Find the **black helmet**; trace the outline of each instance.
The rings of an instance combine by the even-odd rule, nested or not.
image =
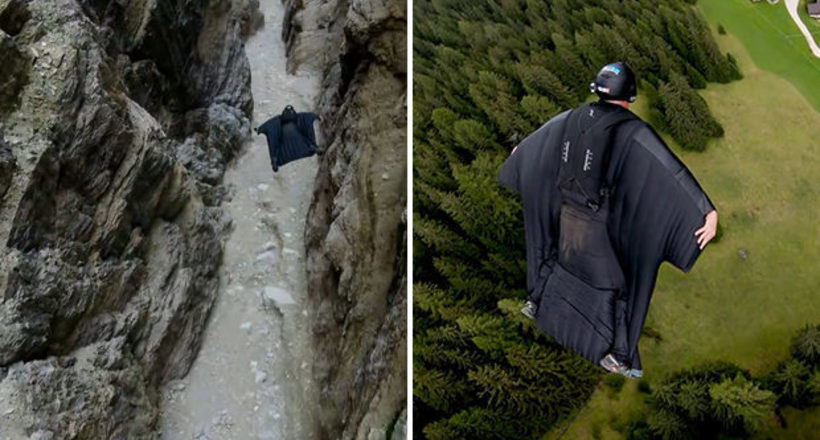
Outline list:
[[[292,105],[287,105],[284,109],[281,115],[281,118],[283,122],[289,122],[295,120],[297,114]]]
[[[590,86],[591,93],[595,93],[602,99],[634,102],[637,95],[636,77],[630,67],[625,63],[619,61],[605,66],[599,71],[594,82]]]

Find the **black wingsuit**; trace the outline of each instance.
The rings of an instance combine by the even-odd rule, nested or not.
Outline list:
[[[705,216],[714,206],[689,171],[651,127],[632,114],[630,120],[617,125],[612,131],[610,154],[606,170],[612,190],[605,208],[605,233],[598,237],[570,236],[562,239],[590,248],[583,251],[591,258],[603,258],[607,247],[613,250],[623,275],[623,286],[615,291],[597,290],[576,276],[577,271],[559,262],[561,235],[579,234],[579,231],[561,231],[562,217],[566,225],[572,211],[561,216],[562,198],[557,183],[569,111],[553,118],[522,141],[503,165],[498,182],[522,195],[527,250],[527,287],[530,299],[539,305],[536,317],[538,326],[561,343],[596,363],[608,353],[613,353],[619,361],[636,370],[642,369],[637,347],[660,264],[666,260],[686,272],[691,269],[700,253],[694,232],[703,225]],[[585,113],[590,107],[601,114],[630,111],[613,104],[598,102],[582,107]]]
[[[268,120],[257,129],[257,133],[266,134],[272,168],[277,171],[279,167],[289,162],[302,158],[312,156],[318,152],[313,126],[313,122],[317,119],[317,115],[307,112],[295,114],[295,120],[283,122],[281,115]]]

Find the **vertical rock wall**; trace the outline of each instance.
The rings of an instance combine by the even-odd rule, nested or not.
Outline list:
[[[406,375],[406,145],[406,2],[398,0],[354,1],[285,0],[288,11],[283,36],[287,44],[291,69],[307,63],[324,70],[322,93],[317,106],[325,121],[322,128],[329,147],[319,170],[305,237],[308,259],[308,292],[316,317],[313,329],[315,350],[313,370],[321,391],[319,426],[321,439],[396,439],[405,437]]]
[[[0,438],[64,439],[153,438],[157,411],[156,386],[186,373],[198,349],[202,330],[216,294],[222,234],[230,222],[218,206],[226,191],[220,184],[225,167],[249,133],[250,75],[241,40],[258,20],[251,0],[0,0],[0,160]]]

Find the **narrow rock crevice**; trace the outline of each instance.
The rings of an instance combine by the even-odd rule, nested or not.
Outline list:
[[[3,62],[0,66],[0,117],[2,117],[15,109],[19,104],[21,91],[28,81],[29,72],[28,71],[29,59],[20,49],[18,44],[13,36],[5,32],[7,28],[10,32],[19,31],[18,29],[7,25],[5,28],[0,27],[0,51],[3,55]]]
[[[7,0],[5,6],[2,6],[2,12],[0,12],[0,30],[13,37],[19,34],[24,26],[31,16],[25,1],[21,0]]]
[[[305,275],[304,226],[320,155],[286,164],[275,173],[271,169],[265,135],[254,136],[227,172],[225,181],[230,188],[224,207],[234,220],[225,244],[225,256],[220,272],[219,294],[205,334],[203,345],[187,377],[171,382],[162,390],[163,408],[160,423],[163,438],[288,439],[316,439],[314,416],[319,406],[310,369],[310,352],[306,348],[313,314],[308,303]],[[310,68],[286,72],[285,46],[280,36],[285,9],[277,1],[259,3],[265,25],[248,39],[246,49],[251,68],[255,127],[281,112],[285,105],[291,104],[300,112],[313,112],[319,84],[319,74]]]

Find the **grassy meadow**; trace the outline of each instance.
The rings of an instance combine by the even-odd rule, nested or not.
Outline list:
[[[812,105],[816,110],[820,112],[820,59],[813,56],[803,36],[792,20],[782,1],[773,6],[764,1],[756,3],[746,0],[699,0],[697,6],[714,29],[719,24],[723,26],[729,34],[738,38],[748,51],[754,64],[759,68],[777,74],[792,83]],[[817,40],[820,29],[817,20],[809,18],[806,12],[804,0],[798,8],[804,21]]]
[[[714,35],[722,50],[736,56],[745,78],[728,84],[712,84],[700,92],[725,130],[725,137],[711,141],[705,153],[683,152],[667,137],[669,143],[697,177],[718,208],[725,235],[720,242],[709,246],[689,275],[667,264],[662,267],[646,326],[661,339],[643,336],[640,345],[646,380],[651,384],[672,372],[709,360],[729,360],[757,375],[771,370],[786,356],[791,337],[806,324],[820,322],[820,176],[820,60],[808,58],[804,40],[783,36],[798,32],[783,5],[752,4],[747,0],[702,0],[697,3],[713,28],[722,23],[729,35]],[[613,427],[624,423],[634,414],[643,411],[645,395],[637,391],[637,381],[630,380],[613,399],[602,385],[586,406],[547,435],[544,439],[623,439]],[[760,438],[807,439],[820,430],[820,409],[799,411],[788,409],[783,413],[790,427],[760,434]],[[646,105],[639,98],[634,110],[646,117]]]

